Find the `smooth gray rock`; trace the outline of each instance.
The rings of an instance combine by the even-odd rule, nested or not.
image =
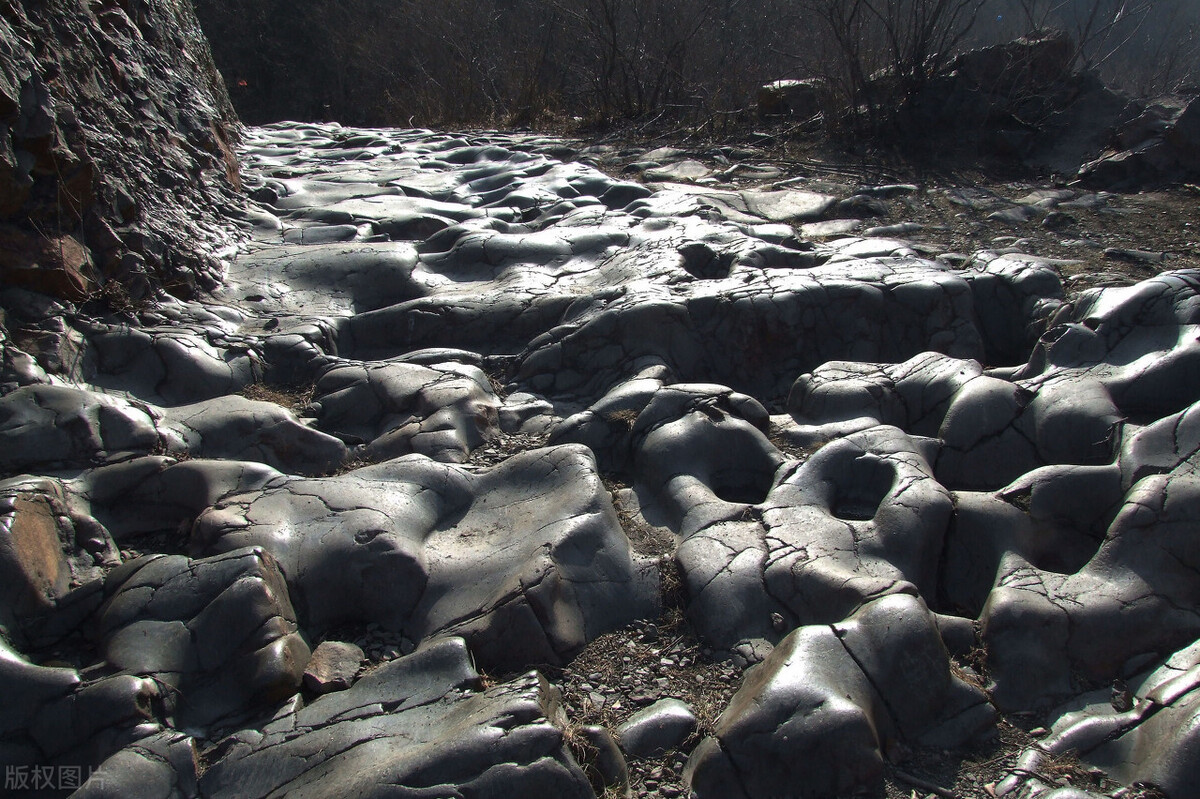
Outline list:
[[[107,758],[88,774],[84,775],[86,780],[72,796],[83,799],[184,799],[198,795],[197,743],[190,737],[173,731],[162,731],[139,740]]]
[[[812,221],[821,218],[835,202],[835,198],[811,192],[788,189],[770,192],[747,192],[744,196],[751,212],[773,222],[787,222],[792,223]]]
[[[226,743],[226,754],[200,777],[200,793],[214,797],[285,794],[378,796],[398,790],[419,791],[430,786],[464,795],[502,799],[514,796],[594,797],[585,776],[565,747],[561,729],[555,724],[552,688],[535,672],[481,692],[465,643],[452,637],[382,666],[346,691],[330,694],[262,729],[238,733]]]
[[[283,241],[288,244],[315,245],[352,241],[358,236],[359,230],[355,225],[325,225],[316,224],[283,229]]]
[[[1078,572],[1063,574],[1038,569],[1016,557],[1005,557],[981,615],[983,640],[989,651],[989,672],[995,683],[993,698],[1004,709],[1045,706],[1076,691],[1075,676],[1102,683],[1123,675],[1130,659],[1193,642],[1200,633],[1200,615],[1194,610],[1200,599],[1194,531],[1200,508],[1200,480],[1191,474],[1149,476],[1133,486],[1093,557]],[[1150,586],[1142,575],[1154,575]]]
[[[883,424],[895,426],[917,435],[936,436],[954,397],[969,381],[981,375],[983,370],[979,362],[952,358],[927,351],[898,364],[882,364],[840,361],[830,361],[797,379],[788,397],[788,411],[798,421],[816,427],[834,422],[863,420],[863,424]]]
[[[987,218],[1007,225],[1018,226],[1032,222],[1040,216],[1039,209],[1033,206],[1025,205],[1017,205],[989,213]]]
[[[836,622],[868,600],[889,593],[917,593],[932,598],[937,596],[938,564],[952,509],[949,493],[932,478],[925,455],[914,441],[894,428],[876,427],[825,446],[803,464],[784,465],[764,498],[747,513],[747,506],[724,502],[709,489],[693,480],[679,480],[668,488],[676,504],[688,512],[676,556],[688,587],[690,619],[704,638],[715,647],[730,649],[752,639],[778,640],[781,634],[797,626]],[[782,629],[773,615],[783,618]]]
[[[142,399],[166,405],[186,404],[234,393],[255,381],[256,372],[261,371],[261,356],[245,347],[231,347],[230,342],[212,343],[212,336],[181,329],[142,330],[122,325],[98,327],[88,338],[94,353],[96,375],[91,379],[94,384],[128,391]]]
[[[166,447],[169,452],[182,451],[197,457],[257,461],[289,473],[314,475],[331,473],[344,463],[349,453],[342,442],[303,423],[290,411],[271,402],[252,400],[233,395],[163,410],[167,441]]]
[[[582,765],[598,795],[607,790],[615,790],[625,797],[631,797],[630,784],[630,776],[627,762],[612,732],[606,727],[598,725],[588,725],[578,729],[576,733],[584,739],[587,752],[586,761]]]
[[[1018,560],[1048,571],[1071,575],[1085,566],[1095,555],[1126,496],[1118,466],[1076,466],[1062,465],[1045,467],[1030,472],[995,493],[954,491],[955,519],[947,537],[944,553],[946,579],[941,587],[949,606],[977,618],[1004,564]]]
[[[303,314],[365,312],[419,296],[420,290],[410,278],[418,257],[411,244],[355,242],[351,244],[329,244],[318,247],[295,245],[259,250],[239,260],[238,267],[221,291],[239,298],[260,297],[259,307],[272,307]],[[247,278],[265,271],[272,275],[272,280],[264,285],[240,278],[243,273]]]
[[[157,425],[159,417],[151,408],[121,399],[65,386],[51,385],[31,385],[22,387],[0,398],[0,471],[11,473],[27,470],[85,466],[115,458],[126,457],[128,453],[147,454],[163,444]]]
[[[285,479],[280,472],[262,463],[251,461],[196,459],[179,460],[169,456],[148,456],[85,471],[72,480],[63,481],[63,491],[71,507],[93,518],[117,541],[121,542],[147,534],[171,532],[178,546],[185,547],[192,524],[200,513],[225,496],[261,488],[271,481]]]
[[[682,382],[716,382],[758,397],[784,396],[792,381],[781,382],[778,374],[803,372],[831,359],[902,360],[932,348],[959,357],[982,357],[981,345],[966,284],[957,275],[914,260],[866,261],[852,259],[804,270],[794,270],[760,283],[752,271],[735,286],[728,281],[702,281],[690,286],[684,302],[630,295],[590,310],[570,324],[533,339],[521,359],[517,377],[543,393],[594,396],[618,383],[628,364],[662,363]],[[621,256],[633,263],[637,251]]]
[[[0,734],[6,738],[28,726],[45,706],[69,695],[82,685],[82,681],[76,670],[64,667],[44,667],[31,663],[12,648],[7,640],[0,638],[0,674],[11,684],[21,686],[21,690],[13,692],[0,714]]]
[[[480,474],[413,455],[327,479],[288,479],[255,492],[228,497],[200,516],[193,530],[193,549],[199,553],[223,552],[258,545],[275,555],[286,575],[302,623],[313,635],[344,622],[376,622],[416,643],[438,634],[451,633],[466,636],[479,662],[496,669],[517,669],[540,663],[562,663],[597,635],[658,611],[657,578],[652,566],[634,557],[588,451],[578,446],[563,446],[524,453]]]
[[[0,710],[0,756],[9,764],[49,763],[53,762],[98,763],[131,742],[162,730],[154,715],[154,706],[166,697],[153,680],[120,674],[85,680],[75,668],[36,666],[11,648],[6,640],[0,637],[0,676],[7,685],[21,688],[10,692]]]
[[[1196,299],[1200,292],[1200,274],[1188,269],[1164,273],[1131,286],[1086,290],[1058,314],[1024,366],[1012,376],[1017,379],[1043,382],[1056,377],[1086,373],[1105,387],[1120,412],[1142,419],[1155,419],[1180,411],[1196,401],[1200,380],[1195,365],[1200,355],[1193,333],[1198,320]]]
[[[984,372],[977,362],[954,359],[935,353],[924,353],[897,365],[833,361],[797,379],[787,401],[799,435],[816,439],[840,437],[876,424],[892,424],[914,434],[936,437],[941,442],[934,461],[936,476],[947,485],[959,489],[997,489],[1034,469],[1051,464],[1101,465],[1112,461],[1124,418],[1105,384],[1092,373],[1070,371],[1046,380],[1019,382]]]
[[[692,783],[703,796],[828,794],[876,784],[881,762],[906,746],[955,748],[990,723],[979,692],[948,679],[943,641],[960,657],[973,650],[979,624],[995,701],[1006,710],[1066,713],[1050,737],[1077,742],[1105,730],[1087,755],[1121,778],[1193,782],[1191,688],[1156,706],[1139,677],[1200,635],[1193,538],[1200,446],[1200,272],[1179,269],[1133,285],[1068,292],[1058,274],[1079,268],[1006,250],[928,260],[938,244],[910,241],[898,214],[865,231],[855,218],[900,211],[896,190],[795,179],[754,190],[771,172],[743,162],[714,175],[738,188],[670,182],[648,186],[615,180],[590,164],[554,161],[555,140],[517,133],[452,134],[289,123],[245,132],[246,185],[271,209],[244,215],[249,240],[229,258],[223,286],[201,301],[165,299],[112,317],[10,288],[0,292],[0,462],[5,581],[12,707],[0,709],[0,754],[45,763],[48,750],[98,767],[113,793],[196,796],[192,733],[216,734],[244,719],[247,728],[203,755],[211,794],[232,794],[264,776],[280,780],[253,792],[373,793],[392,787],[488,795],[557,795],[582,785],[553,728],[529,734],[521,718],[564,720],[549,691],[535,699],[531,681],[479,693],[459,657],[420,659],[403,668],[408,692],[442,671],[458,675],[412,706],[356,683],[303,709],[288,644],[370,625],[400,652],[461,634],[482,666],[505,673],[567,661],[598,635],[659,612],[658,558],[675,558],[692,627],[717,656],[764,663],[693,758]],[[1105,195],[1045,190],[1015,199],[965,189],[950,198],[978,216],[1018,205],[1024,214],[1092,213],[1115,201]],[[1135,717],[1062,703],[1116,677],[1133,687]],[[289,388],[294,408],[232,394],[254,383]],[[615,744],[605,765],[593,788],[626,783]],[[621,526],[654,531],[653,558],[637,554]],[[32,665],[60,652],[80,662],[64,672]],[[607,170],[619,166],[615,147],[584,153]],[[677,165],[682,154],[661,152],[644,160]],[[318,704],[329,711],[319,724],[300,720]],[[92,635],[98,653],[74,645],[77,633]],[[128,562],[140,551],[190,552]]]
[[[414,363],[386,363],[370,364],[347,364],[331,366],[316,383],[314,399],[319,427],[344,439],[350,436],[365,443],[364,455],[373,461],[417,452],[445,462],[464,462],[472,450],[498,435],[498,411],[500,404],[486,375],[478,367],[450,362],[425,366]]]
[[[1169,415],[1143,427],[1130,429],[1122,438],[1118,462],[1120,466],[1123,487],[1128,489],[1144,478],[1163,473],[1196,474],[1200,464],[1200,403],[1195,403],[1178,413]]]
[[[856,219],[834,219],[825,221],[804,223],[800,226],[801,234],[807,239],[837,238],[851,235],[860,230],[863,226],[862,220]]]
[[[763,521],[773,545],[764,568],[765,589],[787,605],[789,618],[801,625],[838,620],[869,599],[886,593],[916,590],[929,598],[937,595],[938,563],[953,506],[947,491],[933,480],[918,444],[892,428],[875,428],[826,446],[782,481],[763,508]]]
[[[996,788],[1008,791],[1039,780],[1029,780],[1050,757],[1076,757],[1127,784],[1142,783],[1156,786],[1169,795],[1186,796],[1199,779],[1196,752],[1200,742],[1196,723],[1200,708],[1200,645],[1193,644],[1172,655],[1159,667],[1129,678],[1132,706],[1124,710],[1114,707],[1111,690],[1086,693],[1058,710],[1051,734],[1021,756],[1013,773]]]
[[[660,757],[677,748],[697,729],[697,719],[689,706],[680,700],[663,699],[637,712],[617,729],[618,742],[628,756],[640,758],[651,758]]]
[[[339,440],[301,424],[291,412],[277,405],[233,395],[166,409],[109,395],[63,386],[37,385],[20,388],[0,399],[0,469],[11,472],[34,468],[77,468],[128,459],[133,456],[164,452],[257,461],[288,471],[322,474],[333,470],[346,459],[346,448]]]
[[[1023,363],[1045,329],[1051,317],[1064,303],[1065,295],[1058,273],[1050,263],[1030,256],[1003,256],[990,259],[977,271],[966,271],[963,276],[970,286],[988,363],[993,366]]]
[[[117,670],[150,677],[172,689],[172,714],[180,726],[202,728],[240,715],[256,705],[282,700],[297,690],[311,652],[299,633],[282,574],[273,559],[260,549],[245,549],[198,561],[180,556],[151,556],[125,563],[106,578],[106,600],[85,632],[97,641],[103,658]]]
[[[992,725],[993,712],[982,691],[951,676],[948,659],[930,613],[918,598],[896,595],[868,603],[842,623],[803,627],[790,634],[750,674],[718,721],[713,737],[704,740],[690,756],[684,778],[699,797],[811,797],[848,796],[860,791],[878,791],[883,785],[883,755],[893,744],[925,742],[944,747],[962,744]]]
[[[998,488],[1034,469],[1050,464],[1098,465],[1112,461],[1122,415],[1108,389],[1090,374],[1067,374],[1028,389],[1022,384],[984,375],[969,381],[957,392],[937,435],[943,443],[934,468],[939,478],[949,486],[962,489]]]
[[[694,181],[711,176],[713,171],[701,162],[691,159],[684,159],[665,165],[647,169],[643,176],[648,180],[657,181]]]
[[[649,367],[634,378],[616,386],[584,411],[566,418],[551,431],[551,441],[577,442],[592,448],[605,469],[626,470],[640,468],[653,486],[670,479],[674,467],[669,461],[687,461],[689,470],[702,470],[708,473],[707,479],[729,484],[730,492],[760,493],[754,485],[769,481],[778,464],[762,434],[770,420],[765,408],[755,399],[715,384],[666,383],[660,376],[665,370]],[[717,432],[733,447],[733,452],[714,451],[697,443],[706,430]],[[671,433],[658,436],[659,444],[645,445],[645,439],[655,436],[659,427],[671,427]],[[681,447],[689,449],[688,457],[678,458],[666,451]],[[653,461],[640,466],[646,458]],[[736,474],[745,469],[749,474]]]

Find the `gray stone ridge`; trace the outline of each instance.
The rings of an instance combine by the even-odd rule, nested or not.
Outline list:
[[[575,797],[629,795],[738,799],[879,796],[913,752],[963,758],[1015,719],[1041,719],[1043,736],[988,788],[1011,799],[1112,796],[1054,782],[1052,766],[1074,757],[1115,783],[1182,799],[1200,782],[1200,272],[1174,269],[1082,289],[1063,279],[1065,265],[1011,248],[940,254],[915,225],[865,226],[919,188],[787,181],[767,167],[718,172],[675,149],[635,154],[639,181],[598,170],[604,149],[537,135],[357,129],[288,123],[246,131],[240,154],[248,208],[211,292],[109,312],[8,282],[0,292],[0,768],[84,766],[80,797]],[[671,614],[695,641],[698,664],[736,677],[712,708],[686,702],[682,682],[618,717],[581,719],[561,694],[563,671],[627,629],[648,630]],[[637,781],[639,762],[681,762],[677,784]],[[1048,193],[1036,202],[1104,204],[1083,190]],[[97,4],[116,26],[139,4]]]

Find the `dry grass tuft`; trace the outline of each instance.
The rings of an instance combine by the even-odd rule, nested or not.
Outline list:
[[[639,416],[638,412],[631,409],[621,409],[605,415],[605,419],[610,425],[620,428],[624,431],[627,432],[632,430]]]
[[[300,414],[311,402],[315,393],[315,384],[296,386],[273,385],[264,383],[253,383],[246,386],[237,393],[250,400],[271,402]]]

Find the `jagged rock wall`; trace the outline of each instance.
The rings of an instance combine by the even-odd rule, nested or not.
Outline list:
[[[78,302],[103,291],[113,299],[140,298],[161,288],[181,297],[215,285],[218,272],[213,253],[229,239],[222,220],[232,208],[239,183],[237,159],[231,147],[238,136],[238,121],[188,0],[6,0],[0,3],[0,276],[4,282]]]

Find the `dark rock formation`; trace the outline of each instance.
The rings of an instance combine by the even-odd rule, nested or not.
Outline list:
[[[1111,689],[1086,693],[1060,708],[1050,736],[1031,749],[1016,763],[1021,773],[1036,775],[1048,759],[1068,753],[1112,773],[1125,783],[1155,786],[1169,796],[1189,796],[1200,782],[1200,728],[1197,724],[1200,708],[1200,646],[1193,644],[1172,655],[1161,667],[1144,670]],[[1005,794],[1018,788],[1023,780],[1015,773],[996,788]],[[1032,780],[1036,788],[1047,787],[1044,779],[1035,776]]]
[[[872,795],[881,787],[884,756],[894,745],[922,742],[959,744],[991,726],[994,713],[982,691],[952,676],[941,639],[923,603],[912,597],[894,596],[870,602],[839,624],[801,627],[790,634],[752,671],[720,719],[713,735],[698,746],[688,763],[689,781],[699,797],[813,797]]]
[[[207,554],[258,544],[273,553],[289,576],[305,627],[316,634],[342,622],[373,622],[403,635],[410,645],[447,632],[466,637],[481,665],[513,671],[529,665],[563,663],[601,632],[655,613],[657,581],[650,565],[634,559],[586,448],[565,446],[525,453],[479,475],[417,456],[357,470],[344,476],[314,480],[277,480],[261,492],[233,495],[198,517],[192,535],[192,548]]]
[[[616,731],[622,749],[632,757],[659,757],[683,744],[696,730],[697,720],[691,709],[682,701],[671,699],[664,699],[636,713]]]
[[[879,138],[899,138],[903,147],[949,149],[967,158],[997,159],[1078,178],[1090,188],[1127,191],[1177,184],[1200,175],[1200,104],[1192,96],[1169,96],[1145,101],[1108,88],[1095,71],[1076,69],[1077,45],[1062,31],[1050,31],[960,53],[940,72],[905,95],[887,69],[867,79],[855,101],[875,105],[877,117],[890,123]],[[820,114],[833,126],[861,112],[859,107],[845,107],[845,98],[836,98],[822,79],[774,81],[759,88],[757,103],[760,118],[787,117],[803,121]],[[1028,211],[1006,208],[997,219],[1029,221]]]
[[[99,641],[99,651],[112,670],[151,676],[159,686],[171,689],[165,710],[179,728],[203,728],[241,716],[258,705],[270,706],[296,693],[311,652],[299,634],[282,575],[273,559],[261,550],[247,549],[203,560],[190,560],[182,556],[152,556],[127,562],[106,576],[103,601],[86,633]]]
[[[238,136],[238,123],[188,1],[184,0],[54,0],[42,2],[14,1],[0,11],[0,275],[5,282],[76,302],[104,292],[113,300],[144,297],[161,288],[183,297],[215,286],[220,273],[213,252],[228,243],[227,220],[239,182],[237,160],[232,148]]]
[[[240,730],[225,740],[219,760],[200,775],[195,758],[195,741],[182,735],[149,737],[108,757],[79,793],[80,797],[125,796],[178,796],[232,797],[292,795],[328,796],[404,794],[415,795],[454,795],[498,799],[516,796],[547,796],[581,799],[595,795],[564,742],[563,717],[556,690],[534,673],[483,691],[462,639],[446,639],[390,663],[358,681],[351,689],[322,697],[306,707],[286,708],[264,728]]]
[[[1062,262],[995,250],[931,260],[917,225],[883,225],[861,237],[845,224],[907,204],[912,187],[769,184],[717,172],[672,150],[641,154],[642,185],[558,157],[562,141],[521,134],[448,134],[290,124],[248,131],[244,152],[254,231],[215,292],[187,302],[164,294],[138,314],[101,316],[14,286],[0,293],[20,333],[4,340],[0,385],[0,682],[15,699],[0,704],[0,765],[78,763],[99,769],[82,796],[370,795],[581,796],[626,786],[648,758],[672,759],[675,796],[826,796],[878,791],[891,763],[910,750],[957,750],[995,729],[995,711],[1047,714],[1049,752],[1078,752],[1119,778],[1184,788],[1195,781],[1200,491],[1200,272],[1185,268],[1105,287],[1075,289]],[[683,687],[665,676],[684,657],[652,622],[671,600],[697,636],[688,679],[751,667],[728,707],[650,703]],[[604,649],[616,662],[583,690],[592,707],[651,708],[610,731],[569,722],[552,686],[529,668],[569,668]],[[1038,190],[1012,201],[982,190],[958,190],[948,200],[999,227],[1053,212],[1087,214],[1112,198],[1070,190]],[[623,654],[606,636],[637,620],[660,669],[630,677],[656,694],[621,694]],[[1043,752],[1030,752],[1012,791],[1025,790]],[[1093,690],[1123,684],[1107,712]],[[472,663],[506,678],[481,679]]]
[[[1138,112],[1129,109],[1130,99],[1107,88],[1094,72],[1073,70],[1075,43],[1063,32],[1050,32],[960,54],[947,72],[924,86],[905,108],[899,124],[917,135],[933,135],[944,142],[973,143],[980,153],[1014,160],[1072,175],[1083,162],[1100,151],[1114,127]]]
[[[757,98],[757,110],[760,117],[786,116],[805,121],[817,114],[832,111],[833,96],[829,87],[824,81],[817,79],[806,80],[781,80],[764,85],[759,90]]]
[[[1086,185],[1126,191],[1169,185],[1200,178],[1200,98],[1192,96],[1166,96],[1150,101],[1136,117],[1116,129],[1104,151],[1080,168],[1080,177]]]

